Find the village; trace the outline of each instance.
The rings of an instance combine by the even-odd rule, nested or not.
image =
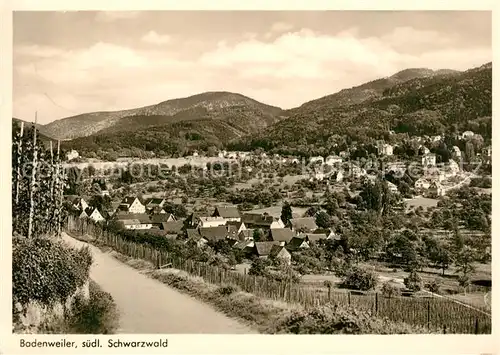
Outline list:
[[[463,152],[456,146],[451,147],[449,159],[446,163],[426,146],[435,147],[444,137],[436,136],[410,139],[415,150],[415,158],[405,162],[395,154],[400,147],[377,141],[376,148],[379,166],[365,159],[352,161],[348,151],[342,151],[335,155],[326,157],[314,156],[307,159],[276,155],[268,155],[264,152],[231,152],[221,151],[214,157],[202,157],[198,151],[187,157],[174,159],[138,160],[127,158],[104,164],[117,164],[125,170],[133,164],[155,164],[176,161],[166,168],[171,172],[184,176],[215,173],[214,166],[220,163],[220,169],[229,168],[234,164],[238,167],[226,173],[235,175],[243,170],[247,176],[240,182],[232,182],[226,190],[238,190],[235,186],[246,184],[248,190],[249,181],[259,184],[266,181],[278,196],[273,203],[228,203],[227,198],[219,200],[215,194],[205,198],[190,196],[187,191],[175,188],[162,192],[162,187],[148,181],[134,184],[134,189],[126,188],[131,192],[135,190],[137,194],[123,195],[123,184],[116,192],[109,188],[112,184],[101,179],[100,197],[110,203],[92,206],[89,202],[92,196],[67,195],[66,199],[73,215],[99,223],[117,222],[121,228],[171,239],[178,239],[201,248],[221,242],[238,251],[248,260],[255,258],[279,258],[291,265],[293,253],[308,248],[313,244],[323,240],[341,242],[342,213],[327,215],[327,221],[317,225],[318,216],[326,203],[325,193],[344,193],[350,201],[347,206],[356,207],[362,185],[382,179],[390,193],[398,197],[398,208],[411,208],[420,205],[419,201],[434,201],[433,206],[448,192],[470,183],[471,179],[478,178],[480,173],[471,168],[470,151]],[[472,157],[475,162],[491,163],[491,145]],[[467,142],[478,136],[471,132],[465,132],[456,139]],[[265,178],[282,168],[288,173],[283,177]],[[68,165],[78,157],[78,152],[73,151],[68,154]],[[78,167],[98,166],[96,162],[80,162]],[[177,216],[172,206],[183,206]],[[203,190],[202,182],[198,181],[199,190]],[[464,165],[464,158],[467,154],[469,160]],[[110,166],[100,165],[101,170]],[[413,186],[408,186],[408,181],[413,182]],[[294,184],[286,184],[287,179]],[[410,180],[402,178],[411,176]]]

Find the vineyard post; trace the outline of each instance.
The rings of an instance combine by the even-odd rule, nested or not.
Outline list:
[[[446,334],[447,332],[447,328],[445,324],[443,327],[443,334]]]
[[[351,293],[352,292],[348,291],[348,305],[351,305]]]
[[[49,143],[50,147],[50,160],[51,168],[54,169],[54,161],[53,146],[52,141],[51,139]],[[55,177],[53,173],[50,185],[50,197],[54,202],[54,183],[55,183],[54,179]]]
[[[62,170],[61,184],[59,192],[58,214],[58,235],[60,238],[61,234],[61,224],[62,210],[63,192],[64,188],[65,172],[64,167]],[[58,152],[59,150],[59,142],[61,141],[58,141]]]
[[[427,305],[427,326],[429,330],[430,328],[430,300],[428,300]]]
[[[376,292],[375,295],[375,314],[378,314],[378,292]]]
[[[17,159],[16,180],[16,194],[15,201],[16,205],[18,204],[19,200],[19,192],[21,177],[21,166],[22,146],[22,141],[24,129],[24,121],[21,121],[20,133],[20,137],[18,143],[17,152],[18,154]]]
[[[31,185],[30,194],[30,208],[29,215],[28,234],[28,238],[31,238],[33,230],[34,206],[34,191],[36,184],[36,178],[37,156],[37,149],[36,130],[37,116],[37,112],[35,112],[35,124],[33,127],[33,150],[34,156],[33,154],[32,169]]]
[[[479,322],[477,316],[475,319],[475,327],[474,334],[479,334]]]

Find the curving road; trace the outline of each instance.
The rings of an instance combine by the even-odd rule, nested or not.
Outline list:
[[[103,252],[94,246],[90,245],[94,260],[90,273],[91,278],[101,286],[103,290],[111,294],[120,312],[120,326],[115,333],[140,334],[246,334],[257,332],[220,313],[209,306],[162,283],[146,276],[134,269],[120,262],[110,255]],[[69,244],[75,247],[80,247],[88,244],[63,234],[63,239]]]

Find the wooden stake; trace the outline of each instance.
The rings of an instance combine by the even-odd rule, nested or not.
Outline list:
[[[36,184],[36,179],[37,157],[37,151],[36,130],[36,126],[33,127],[33,133],[34,157],[33,155],[32,170],[31,184],[30,195],[30,208],[29,217],[28,234],[28,238],[31,238],[33,230],[34,205],[34,191]],[[36,125],[37,121],[37,113],[35,113],[35,125]]]
[[[17,160],[16,183],[16,195],[15,200],[16,206],[19,202],[19,195],[20,183],[22,179],[21,176],[21,166],[22,158],[21,160],[22,150],[22,141],[24,129],[24,121],[21,121],[20,134],[20,136],[18,144],[17,155],[18,153]]]
[[[61,233],[62,217],[61,219],[62,208],[63,194],[64,186],[65,172],[63,168],[62,170],[62,177],[59,193],[59,201],[58,212],[59,210],[58,217],[58,237],[62,236],[61,235]]]

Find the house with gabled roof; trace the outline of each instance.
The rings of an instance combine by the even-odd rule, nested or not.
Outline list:
[[[96,222],[103,222],[106,220],[104,216],[103,217],[104,212],[102,213],[96,208],[89,207],[88,209],[87,207],[86,213],[88,216],[88,218]]]
[[[255,229],[244,229],[246,230],[242,230],[238,235],[238,239],[241,241],[246,240],[254,240],[253,236]]]
[[[182,233],[183,225],[184,225],[182,220],[178,221],[162,222],[161,225],[160,229],[165,231],[170,234],[175,234],[177,235]]]
[[[227,221],[237,221],[237,222],[241,221],[241,219],[240,212],[236,206],[232,205],[227,205],[223,206],[217,206],[212,216],[215,217],[219,217],[223,218]]]
[[[225,226],[227,222],[223,217],[199,217],[199,221],[198,226],[200,229],[201,227],[206,228],[222,226]]]
[[[200,248],[205,246],[208,242],[208,240],[203,237],[199,232],[197,229],[193,229],[191,228],[186,230],[187,236],[186,243],[188,244],[192,244]]]
[[[131,213],[117,212],[114,217],[117,221],[122,223],[123,225],[123,221],[132,220],[135,222],[128,225],[133,226],[135,227],[130,227],[126,229],[148,229],[153,228],[153,224],[151,220],[149,215],[145,213],[139,213],[133,214]],[[140,225],[141,226],[136,227],[136,221],[138,221]]]
[[[227,229],[229,238],[235,239],[239,239],[238,238],[241,231],[246,230],[246,227],[244,223],[240,221],[228,221],[226,224]]]
[[[305,237],[298,235],[300,236],[293,237],[290,241],[286,246],[287,250],[292,251],[298,251],[303,249],[307,249],[310,247]]]
[[[470,131],[466,131],[462,133],[462,139],[466,139],[474,137],[474,132]]]
[[[294,231],[298,233],[299,232],[311,232],[317,229],[319,227],[316,225],[315,218],[313,217],[303,217],[301,218],[293,218],[290,220],[291,228]]]
[[[153,227],[157,227],[160,228],[162,223],[169,222],[174,222],[178,220],[171,214],[164,213],[162,214],[155,214],[149,215],[150,220],[153,225]]]
[[[428,153],[430,154],[424,154],[426,155],[422,156],[422,160],[421,162],[424,167],[429,166],[435,166],[436,164],[436,155],[432,153]]]
[[[151,229],[149,228],[144,228],[145,226],[139,220],[135,219],[128,219],[124,220],[119,220],[118,223],[121,224],[124,229],[130,230]]]
[[[452,157],[455,159],[460,160],[462,156],[462,153],[459,147],[457,146],[453,146],[452,149]]]
[[[415,181],[415,186],[414,184],[415,189],[420,190],[426,190],[430,187],[430,183],[427,179],[423,178],[419,178],[419,179]]]
[[[242,220],[247,228],[252,229],[263,229],[265,230],[277,228],[284,228],[285,226],[281,219],[272,216],[267,214],[255,213],[244,213],[242,216]]]
[[[122,201],[119,207],[120,210],[125,211],[129,213],[145,213],[146,209],[144,205],[140,200],[138,197],[128,196],[130,197],[125,197]]]
[[[164,204],[165,206],[166,200],[163,198],[150,198],[146,200],[144,204],[147,211],[151,211],[155,210],[159,211],[163,210]]]
[[[387,181],[387,185],[390,192],[395,194],[399,193],[398,187],[393,183],[389,181]]]
[[[234,245],[233,243],[232,248],[242,251],[244,254],[248,255],[252,253],[255,247],[255,242],[252,240],[245,240],[241,241],[237,241]]]
[[[74,195],[67,195],[63,198],[70,204],[72,208],[78,211],[85,211],[89,206],[87,202],[82,198],[80,196]]]
[[[280,246],[280,242],[267,241],[263,241],[265,242],[255,242],[254,249],[254,253],[260,258],[267,258],[271,254],[271,250],[273,246]]]
[[[186,222],[188,226],[192,228],[196,228],[199,226],[201,217],[208,217],[208,214],[207,214],[203,212],[193,212],[186,218]]]
[[[273,245],[270,252],[269,257],[271,258],[278,259],[284,262],[289,265],[291,264],[291,255],[287,249],[283,246]]]
[[[199,228],[199,232],[202,237],[206,239],[210,242],[216,242],[222,240],[226,240],[228,236],[228,233],[225,225],[220,225],[222,226],[210,227],[201,227]]]
[[[321,240],[327,240],[329,236],[330,234],[331,236],[331,231],[328,230],[328,234],[326,233],[307,233],[303,235],[306,241],[310,243],[316,243],[320,241]]]
[[[281,246],[286,244],[296,236],[296,233],[289,228],[274,228],[276,229],[271,229],[269,232],[270,239],[275,242],[279,242]]]
[[[428,191],[429,195],[436,197],[444,196],[445,195],[445,191],[444,189],[439,182],[434,181],[431,184]]]

